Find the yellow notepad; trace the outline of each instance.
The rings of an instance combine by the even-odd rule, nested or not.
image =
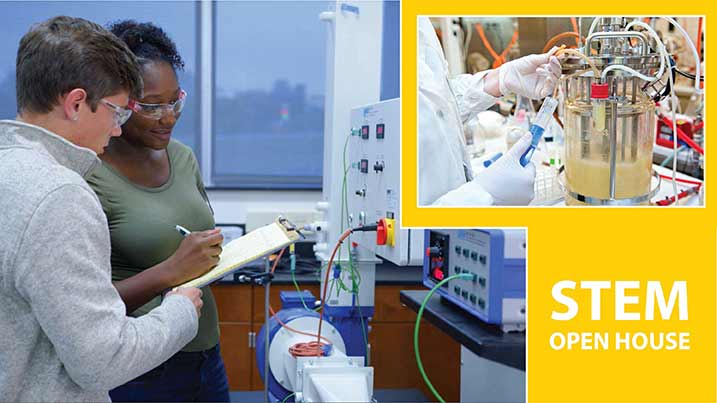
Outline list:
[[[202,287],[220,279],[236,271],[250,262],[268,255],[297,241],[303,237],[292,223],[280,217],[273,223],[257,229],[224,245],[220,257],[218,265],[208,272],[201,276],[179,286],[180,287]]]

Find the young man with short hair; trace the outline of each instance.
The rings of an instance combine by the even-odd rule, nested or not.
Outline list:
[[[141,97],[142,81],[137,60],[123,42],[98,25],[79,18],[56,17],[32,28],[21,40],[17,57],[17,119],[0,121],[0,341],[0,400],[9,401],[109,401],[108,391],[150,370],[177,352],[196,335],[202,292],[195,288],[184,288],[167,294],[160,306],[141,318],[127,317],[125,307],[110,279],[110,241],[106,218],[98,199],[83,178],[99,161],[96,155],[101,153],[111,137],[121,135],[120,125],[130,116],[129,97]]]

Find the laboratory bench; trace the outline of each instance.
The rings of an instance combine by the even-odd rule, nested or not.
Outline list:
[[[437,294],[433,294],[424,307],[422,321],[431,323],[450,336],[459,343],[467,348],[480,357],[520,370],[525,371],[526,363],[526,355],[525,332],[503,332],[499,326],[486,323],[446,300]],[[418,312],[429,291],[425,290],[405,290],[400,292],[400,301],[413,311]]]

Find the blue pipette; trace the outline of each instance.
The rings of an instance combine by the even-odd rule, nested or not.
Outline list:
[[[483,161],[483,164],[486,169],[488,167],[503,155],[503,153],[499,152],[498,152],[490,158],[486,160]]]
[[[558,101],[554,98],[550,97],[546,97],[534,121],[530,126],[529,130],[532,135],[531,144],[523,154],[520,159],[521,166],[525,167],[529,163],[536,148],[545,130],[550,122],[553,113],[558,105]]]

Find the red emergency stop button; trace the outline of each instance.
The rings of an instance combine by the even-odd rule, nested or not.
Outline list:
[[[383,218],[378,221],[377,226],[376,244],[379,245],[384,245],[386,244],[387,236],[387,232],[388,230],[385,219],[384,220]]]

